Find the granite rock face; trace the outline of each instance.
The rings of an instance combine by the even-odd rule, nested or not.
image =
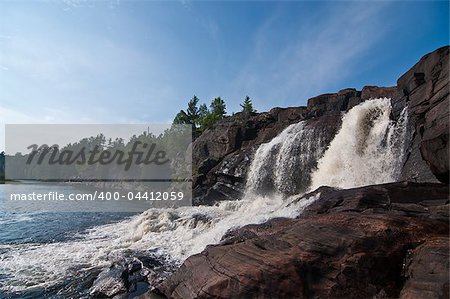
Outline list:
[[[226,234],[221,244],[207,247],[202,253],[189,257],[174,275],[157,286],[153,292],[171,298],[389,298],[393,297],[410,298],[444,298],[448,292],[449,215],[448,185],[415,183],[393,183],[345,190],[337,190],[325,187],[319,188],[320,198],[306,209],[299,219],[275,219],[260,225],[250,225]]]
[[[400,95],[400,101],[406,102],[415,123],[415,137],[419,146],[421,155],[429,166],[433,174],[442,182],[449,183],[449,149],[448,145],[449,135],[449,67],[449,47],[444,47],[426,55],[414,66],[398,80],[398,88]]]

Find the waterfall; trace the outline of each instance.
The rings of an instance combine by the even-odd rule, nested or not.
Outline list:
[[[332,137],[326,134],[325,129],[317,123],[305,121],[291,125],[269,142],[261,145],[256,151],[248,173],[247,193],[242,200],[221,202],[214,206],[205,206],[158,209],[151,209],[122,222],[95,227],[69,241],[44,244],[1,245],[2,256],[0,271],[10,278],[9,291],[20,291],[38,286],[50,287],[57,283],[62,283],[68,272],[77,277],[80,267],[83,272],[96,267],[107,268],[111,263],[108,257],[126,255],[132,252],[155,250],[162,256],[167,256],[178,264],[191,255],[200,252],[209,244],[217,244],[228,230],[252,223],[261,223],[276,217],[297,217],[305,207],[316,200],[320,195],[306,196],[298,200],[300,196],[287,197],[286,194],[303,193],[323,185],[333,186],[342,188],[395,181],[399,174],[403,159],[403,151],[407,120],[406,109],[396,123],[390,119],[391,109],[390,99],[375,99],[356,106],[343,116],[341,128],[327,148],[326,147]]]
[[[266,194],[271,193],[294,194],[305,191],[310,182],[310,171],[323,152],[324,148],[322,132],[302,121],[298,123],[290,125],[268,143],[261,144],[255,153],[248,172],[248,176],[246,186],[246,196],[253,194]]]
[[[392,106],[389,99],[384,98],[367,101],[355,107],[343,116],[341,128],[330,144],[323,157],[319,160],[317,169],[312,173],[310,191],[324,185],[343,188],[348,188],[396,181],[399,177],[403,160],[405,137],[407,129],[407,112],[406,107],[402,112],[400,118],[395,122],[390,119]]]

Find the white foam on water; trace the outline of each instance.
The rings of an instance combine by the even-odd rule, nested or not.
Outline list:
[[[304,121],[290,125],[269,142],[260,145],[256,151],[249,169],[246,188],[247,194],[257,193],[264,189],[269,188],[276,192],[281,193],[291,194],[295,193],[298,187],[308,187],[306,186],[301,186],[309,183],[309,178],[310,164],[316,161],[322,154],[324,149],[321,142],[322,136],[322,132],[318,131],[314,126],[308,127]]]
[[[130,219],[119,223],[100,226],[90,230],[80,239],[48,244],[0,245],[0,273],[8,276],[7,283],[0,288],[7,291],[21,291],[33,289],[39,287],[48,287],[64,281],[68,278],[77,276],[78,271],[91,269],[95,267],[108,267],[111,263],[111,257],[124,255],[126,251],[138,251],[152,249],[157,249],[160,253],[170,255],[178,264],[191,255],[201,252],[206,245],[218,243],[223,235],[230,229],[237,228],[250,223],[261,223],[276,217],[296,217],[304,207],[313,201],[316,197],[306,198],[289,206],[292,201],[281,196],[262,197],[250,197],[240,201],[231,201],[223,202],[216,206],[185,207],[176,209],[152,209]]]
[[[390,119],[391,109],[390,98],[381,98],[364,102],[352,108],[342,119],[342,126],[330,144],[324,155],[318,162],[318,167],[312,174],[310,191],[324,185],[333,187],[348,188],[397,181],[403,161],[405,136],[407,129],[407,109],[404,109],[399,120],[395,122]]]
[[[76,239],[57,243],[41,244],[0,245],[0,273],[8,278],[4,283],[0,282],[0,289],[7,291],[19,291],[41,287],[49,287],[71,277],[77,277],[77,272],[98,267],[108,267],[111,263],[111,257],[124,255],[128,251],[138,251],[154,249],[180,263],[193,254],[201,252],[207,244],[217,244],[228,230],[253,223],[261,223],[276,217],[297,217],[305,207],[317,199],[318,195],[297,201],[294,197],[287,197],[280,192],[290,191],[288,184],[291,180],[296,167],[302,167],[308,159],[317,159],[323,152],[316,134],[312,134],[309,128],[305,130],[305,123],[301,122],[290,126],[269,142],[260,146],[255,155],[248,173],[247,192],[243,200],[222,202],[215,206],[201,206],[172,209],[151,209],[130,219],[113,224],[99,226],[87,231]],[[397,123],[392,122],[389,118],[391,107],[389,99],[378,99],[360,104],[344,115],[341,128],[318,163],[318,167],[312,175],[311,190],[323,185],[339,187],[350,187],[395,181],[402,159],[407,118],[406,109]],[[278,192],[268,196],[258,195],[258,191],[269,177]]]

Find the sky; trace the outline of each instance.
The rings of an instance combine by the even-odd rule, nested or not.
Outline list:
[[[170,123],[180,109],[185,109],[187,102],[195,95],[208,105],[212,99],[219,96],[225,101],[229,113],[239,111],[242,100],[249,95],[257,111],[266,111],[276,106],[282,107],[306,105],[308,98],[350,87],[360,89],[365,85],[392,86],[400,76],[416,63],[423,55],[449,43],[449,1],[443,1],[225,1],[106,1],[73,0],[65,1],[0,1],[0,150],[4,149],[4,124],[65,123],[73,124],[82,123],[128,124],[139,123]]]

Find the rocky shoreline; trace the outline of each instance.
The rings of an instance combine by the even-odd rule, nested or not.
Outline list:
[[[449,118],[449,90],[448,67],[449,47],[443,47],[425,56],[398,80],[396,87],[365,86],[361,91],[346,89],[334,94],[326,94],[310,99],[307,107],[275,108],[269,112],[248,116],[238,114],[224,120],[205,132],[193,144],[194,193],[197,204],[212,204],[217,201],[235,198],[242,194],[251,156],[258,145],[268,141],[290,124],[303,120],[313,126],[320,126],[327,136],[324,142],[329,143],[339,127],[342,113],[370,98],[390,97],[393,107],[392,120],[398,119],[402,110],[407,107],[409,116],[406,157],[401,172],[400,182],[342,190],[326,187],[320,188],[312,193],[321,197],[307,208],[298,219],[273,219],[261,225],[249,225],[228,233],[223,238],[221,244],[208,246],[204,251],[187,259],[173,275],[156,285],[143,298],[165,297],[170,298],[400,298],[449,298],[449,175],[448,152]]]
[[[302,195],[310,183],[308,174],[318,165],[311,159],[292,182],[294,202],[314,196],[315,201],[304,209],[296,219],[275,218],[261,224],[248,225],[227,232],[218,244],[208,245],[201,253],[191,256],[180,266],[162,260],[151,252],[133,253],[122,260],[112,262],[112,266],[100,273],[89,290],[89,296],[99,298],[331,298],[449,298],[449,290],[449,165],[448,161],[449,109],[449,47],[443,47],[425,56],[399,79],[395,87],[366,86],[361,90],[345,89],[333,94],[326,94],[309,99],[306,107],[275,108],[270,111],[251,115],[238,113],[219,122],[212,128],[206,131],[192,143],[194,204],[199,205],[213,205],[224,200],[235,200],[243,195],[251,162],[257,148],[275,137],[289,125],[303,121],[305,126],[320,132],[320,142],[314,144],[325,150],[337,133],[342,123],[342,115],[355,106],[372,98],[391,97],[392,111],[390,118],[394,123],[399,120],[403,110],[407,109],[408,116],[405,152],[398,182],[345,189],[340,189],[323,186],[312,192]],[[206,223],[209,219],[198,219]]]
[[[449,294],[448,258],[449,230],[448,220],[449,214],[448,185],[428,183],[409,183],[405,182],[371,186],[345,190],[322,187],[314,193],[320,193],[320,198],[307,208],[298,219],[274,219],[260,225],[249,225],[227,234],[219,245],[211,245],[201,253],[188,258],[174,275],[157,286],[153,292],[172,298],[398,298],[446,298]]]

